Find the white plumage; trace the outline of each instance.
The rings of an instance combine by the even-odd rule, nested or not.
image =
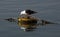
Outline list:
[[[21,11],[20,15],[26,14],[25,15],[27,14],[25,10],[23,11]]]

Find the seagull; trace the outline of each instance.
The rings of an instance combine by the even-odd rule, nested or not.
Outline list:
[[[57,23],[56,23],[45,20],[39,18],[35,18],[31,16],[29,16],[38,12],[32,11],[34,10],[26,9],[28,10],[24,10],[20,12],[20,15],[22,15],[22,17],[19,17],[15,19],[16,18],[11,18],[3,19],[9,21],[9,22],[13,22],[17,23],[19,27],[25,31],[34,31],[34,28],[35,30],[38,26],[42,26],[48,24],[59,24]],[[24,18],[23,16],[24,14]],[[26,16],[25,17],[25,15],[26,15]],[[27,17],[27,18],[26,19],[26,17]]]

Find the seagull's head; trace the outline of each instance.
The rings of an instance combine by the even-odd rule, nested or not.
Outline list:
[[[21,11],[20,15],[24,15],[22,14],[26,15],[30,15],[36,13],[38,12],[36,12],[28,9],[26,10]]]

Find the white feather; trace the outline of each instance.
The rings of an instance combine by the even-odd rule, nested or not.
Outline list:
[[[25,10],[23,11],[21,11],[20,15],[26,14],[25,15],[27,14]]]

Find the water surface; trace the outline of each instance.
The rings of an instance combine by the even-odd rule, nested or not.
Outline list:
[[[60,23],[60,0],[0,0],[0,18],[2,18],[3,19],[12,17],[15,18],[13,17],[17,18],[20,11],[27,9],[31,9],[39,13],[35,14],[36,17],[40,17],[42,19],[51,21]],[[15,23],[7,22],[9,21],[0,20],[0,37],[60,37],[60,24],[50,24],[46,26],[42,26],[37,29],[36,31],[30,32],[24,32],[23,30],[19,29],[18,25]]]

